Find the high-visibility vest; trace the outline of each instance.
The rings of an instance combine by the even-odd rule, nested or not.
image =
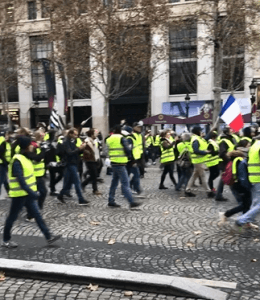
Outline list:
[[[0,145],[2,145],[5,141],[5,137],[4,136],[0,136]],[[2,159],[0,159],[0,164],[3,164],[4,163]]]
[[[159,135],[156,135],[155,138],[153,145],[156,146],[160,146],[160,141],[161,139]]]
[[[128,158],[126,154],[125,153],[124,148],[121,142],[121,140],[123,136],[120,134],[114,134],[110,136],[110,137],[106,139],[106,144],[108,145],[109,153],[109,157],[111,162],[113,163],[124,164],[128,162]]]
[[[79,138],[77,138],[76,141],[76,147],[80,147],[82,143],[82,140]],[[83,157],[83,153],[79,155],[81,156],[82,157]]]
[[[249,181],[252,183],[260,183],[260,159],[259,155],[260,147],[260,141],[258,141],[254,143],[254,145],[249,149],[248,158],[248,165]]]
[[[34,174],[34,170],[33,163],[27,158],[23,155],[19,154],[15,154],[10,163],[8,171],[9,183],[10,190],[9,191],[9,196],[12,198],[27,196],[28,194],[26,191],[22,189],[18,180],[17,177],[14,177],[12,172],[13,164],[15,160],[19,160],[21,164],[23,171],[23,175],[25,182],[30,188],[32,190],[36,192],[37,190],[36,179]]]
[[[222,138],[219,142],[220,145],[223,140],[228,146],[227,152],[230,152],[234,150],[235,149],[235,145],[229,140],[225,138]]]
[[[8,142],[6,142],[6,143],[5,158],[8,163],[10,163],[11,159],[11,144]]]
[[[232,134],[233,139],[235,140],[236,144],[238,144],[240,140],[240,137],[235,134]]]
[[[173,142],[176,140],[171,136],[170,135],[169,139],[172,143]]]
[[[149,136],[146,138],[145,145],[147,149],[150,145],[153,145],[154,141],[152,136]]]
[[[33,162],[34,169],[34,173],[35,177],[40,177],[44,176],[45,172],[45,166],[44,159],[43,159],[39,162]],[[38,148],[36,148],[36,153],[39,154],[41,153],[41,150]]]
[[[208,145],[207,141],[203,138],[197,135],[193,135],[191,139],[191,147],[193,143],[193,142],[197,140],[199,144],[199,150],[202,151],[206,151],[208,146]],[[203,163],[207,160],[207,155],[203,155],[195,154],[194,151],[191,155],[192,164],[196,164]]]
[[[133,133],[133,135],[128,137],[129,138],[131,138],[133,142],[132,154],[135,160],[137,160],[141,158],[143,151],[143,140],[142,135],[137,133]]]
[[[219,164],[220,160],[219,156],[218,154],[214,156],[213,156],[210,154],[207,155],[207,160],[205,162],[206,166],[209,167],[215,166]],[[216,141],[215,141],[211,139],[210,139],[208,144],[213,146],[215,152],[218,152],[219,150],[219,146]]]
[[[181,157],[185,151],[189,151],[189,153],[192,153],[193,152],[192,149],[190,142],[181,142],[176,145],[178,146],[176,146],[179,153],[179,157]]]
[[[174,151],[173,147],[167,148],[169,149],[164,149],[162,145],[162,141],[160,147],[161,148],[161,152],[160,163],[165,163],[169,162],[174,161],[175,157]]]
[[[16,154],[20,154],[20,151],[21,149],[19,145],[18,144],[15,148],[14,153]]]
[[[246,140],[251,143],[252,143],[252,138],[250,138],[245,136],[241,138],[241,141]]]
[[[47,141],[51,138],[50,137],[49,133],[45,133],[44,139],[42,140]]]
[[[244,159],[241,157],[237,157],[233,160],[232,165],[232,174],[235,181],[235,182],[239,181],[237,179],[237,161],[241,161]]]

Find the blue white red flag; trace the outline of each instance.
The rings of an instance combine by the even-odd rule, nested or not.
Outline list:
[[[231,129],[235,132],[236,132],[243,128],[244,124],[244,123],[241,111],[238,103],[234,97],[232,96],[234,95],[230,95],[227,100],[222,109],[219,115],[219,116],[226,124],[230,126]]]

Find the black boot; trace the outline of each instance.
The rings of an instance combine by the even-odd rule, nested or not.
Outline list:
[[[169,189],[166,187],[162,184],[160,184],[159,189]]]

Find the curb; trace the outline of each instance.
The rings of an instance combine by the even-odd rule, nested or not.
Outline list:
[[[28,278],[52,281],[62,281],[80,284],[84,284],[93,283],[108,287],[137,290],[148,292],[166,294],[183,297],[189,297],[212,300],[226,300],[228,295],[221,291],[201,285],[189,279],[171,276],[135,272],[97,268],[83,267],[79,266],[55,264],[8,259],[0,259],[0,270],[5,272],[7,276],[14,276],[24,278],[24,277]]]

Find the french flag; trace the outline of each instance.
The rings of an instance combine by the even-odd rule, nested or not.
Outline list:
[[[234,97],[232,96],[234,95],[230,95],[222,109],[219,115],[219,116],[225,123],[229,125],[231,129],[235,132],[239,131],[244,125],[244,123],[241,111],[238,103]]]

